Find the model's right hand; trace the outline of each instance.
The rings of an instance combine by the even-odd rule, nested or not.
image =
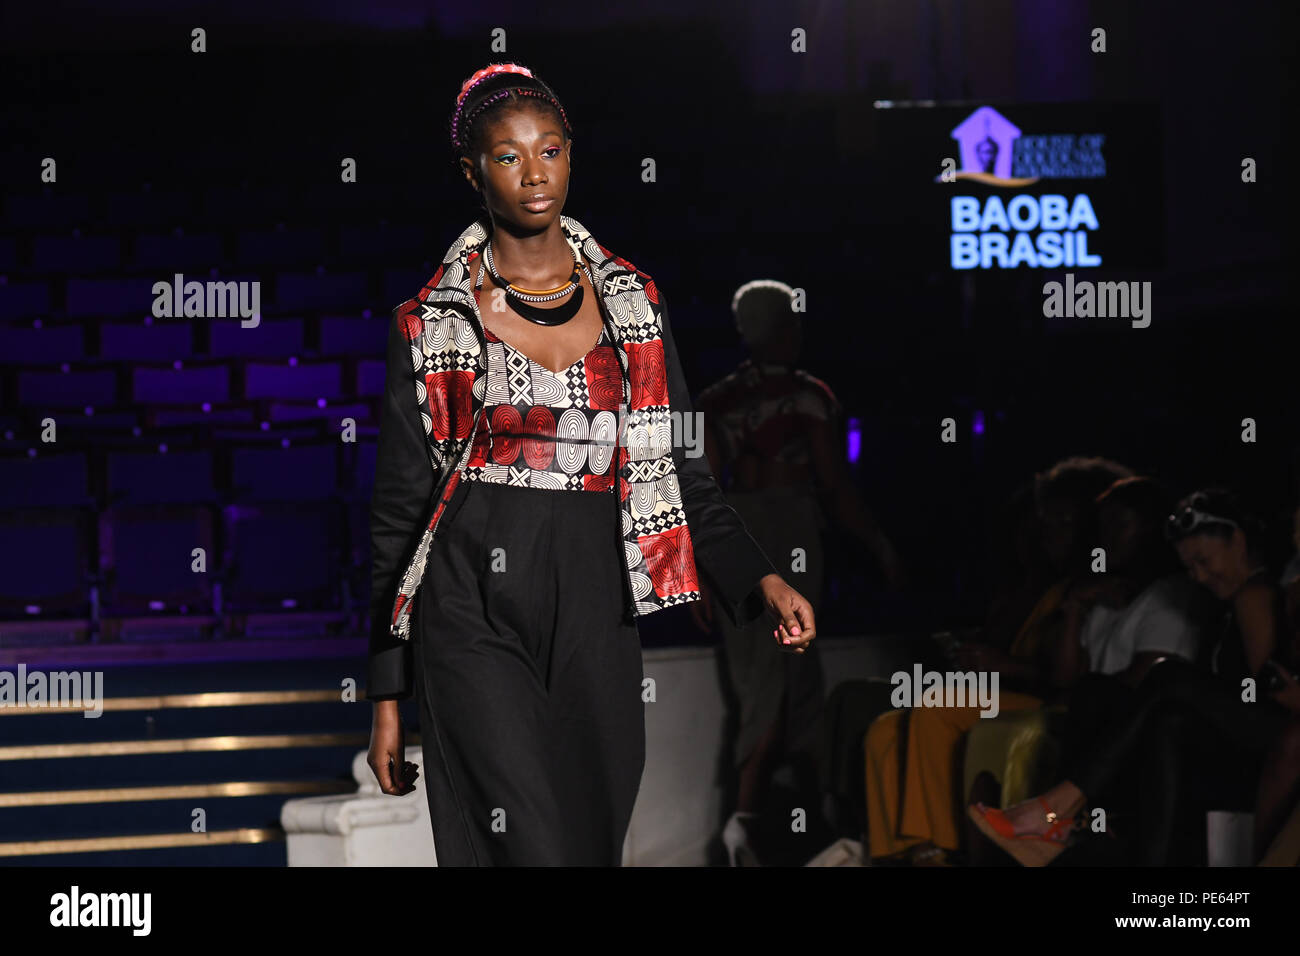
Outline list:
[[[397,700],[380,700],[373,703],[372,731],[368,756],[368,763],[375,775],[382,792],[391,795],[404,795],[412,791],[419,772],[415,764],[405,761],[405,739]]]

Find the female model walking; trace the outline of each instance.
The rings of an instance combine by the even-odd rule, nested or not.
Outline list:
[[[368,696],[375,701],[369,761],[385,794],[409,793],[418,773],[406,762],[397,700],[414,695],[418,700],[427,794],[439,865],[618,865],[645,761],[643,671],[636,617],[700,599],[699,567],[733,620],[745,623],[767,613],[782,648],[801,654],[816,635],[811,604],[781,579],[722,496],[703,456],[687,456],[678,429],[692,411],[663,296],[650,276],[597,242],[579,222],[561,214],[568,191],[572,132],[566,112],[550,88],[519,64],[492,64],[463,83],[450,124],[458,164],[487,212],[462,232],[420,294],[398,307],[389,333],[387,381],[371,510],[373,587]]]

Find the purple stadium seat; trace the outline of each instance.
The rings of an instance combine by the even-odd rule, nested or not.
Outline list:
[[[341,441],[335,440],[300,444],[238,447],[231,451],[231,477],[232,491],[240,501],[265,502],[321,501],[338,494],[338,464]]]
[[[189,319],[160,319],[148,322],[142,321],[113,323],[107,322],[100,324],[100,357],[104,359],[153,362],[169,362],[179,359],[187,359],[193,356],[193,330]]]
[[[36,408],[66,408],[90,406],[111,406],[117,404],[117,374],[115,369],[71,369],[67,372],[55,371],[20,371],[18,379],[19,404]]]
[[[222,403],[230,400],[230,368],[223,364],[208,365],[186,365],[179,369],[170,367],[137,367],[132,369],[134,401],[151,404],[183,404]]]
[[[206,273],[210,268],[219,267],[224,263],[224,258],[221,237],[215,234],[178,235],[170,234],[140,235],[136,240],[134,252],[134,266],[138,269],[154,269],[163,274],[160,279],[177,271],[185,272]]]
[[[431,268],[408,269],[404,270],[384,270],[382,284],[381,315],[391,315],[391,310],[401,303],[415,296],[423,286],[436,272],[438,267],[437,263],[431,263]]]
[[[201,505],[116,505],[99,514],[99,566],[104,585],[100,593],[102,615],[107,618],[145,613],[204,614],[212,610],[212,583],[220,568],[214,532],[213,510]],[[206,572],[193,571],[196,547],[205,553]]]
[[[246,268],[297,266],[313,266],[322,261],[326,253],[325,235],[318,229],[277,229],[270,231],[241,233],[238,239],[238,261]]]
[[[354,452],[351,468],[354,492],[361,493],[368,501],[370,492],[373,487],[377,457],[377,443],[372,441],[358,441],[351,446]]]
[[[323,408],[314,402],[291,403],[283,402],[273,402],[269,409],[269,419],[273,422],[281,422],[315,420],[323,420],[328,429],[341,433],[341,421],[345,418],[353,418],[358,425],[371,420],[372,416],[370,405],[363,403],[326,404]]]
[[[170,227],[192,221],[194,217],[194,205],[189,193],[142,188],[134,191],[114,193],[107,197],[107,221],[125,226]]]
[[[63,226],[70,228],[86,224],[91,218],[89,196],[62,192],[60,188],[47,187],[39,193],[13,194],[5,197],[5,217],[9,228],[46,229]]]
[[[144,278],[112,279],[69,279],[67,283],[66,313],[71,316],[150,315],[155,297],[152,290],[155,281],[170,280],[171,276],[160,276],[156,279]]]
[[[384,394],[385,382],[385,364],[383,360],[366,359],[357,363],[357,381],[356,392],[358,396],[378,396]]]
[[[391,261],[395,258],[401,261],[418,254],[428,246],[427,231],[423,226],[390,225],[386,226],[344,227],[339,232],[339,257],[348,262],[378,262]]]
[[[7,282],[0,285],[0,317],[5,319],[18,318],[28,319],[47,315],[50,310],[50,292],[48,284],[44,282]]]
[[[39,327],[34,327],[29,323],[0,325],[0,362],[29,365],[54,364],[79,361],[85,357],[83,327],[79,324],[55,324],[44,320]]]
[[[117,443],[125,435],[130,433],[137,426],[142,424],[142,414],[133,408],[117,409],[101,407],[90,409],[89,413],[73,410],[58,417],[59,426],[65,434],[70,435],[78,442],[88,442],[98,446]]]
[[[87,510],[63,508],[32,509],[19,512],[0,512],[0,552],[10,555],[21,555],[23,559],[6,562],[6,573],[0,576],[0,617],[25,621],[56,620],[71,617],[85,619],[90,612],[91,513]]]
[[[89,494],[87,460],[85,454],[78,452],[0,458],[0,499],[6,508],[78,508],[90,505],[92,500]]]
[[[245,399],[298,399],[309,400],[338,398],[342,396],[342,365],[338,362],[300,362],[293,364],[286,362],[269,363],[263,362],[248,362],[245,367]]]
[[[152,411],[152,420],[157,427],[174,427],[188,425],[209,425],[213,426],[252,425],[257,421],[256,409],[246,404],[231,404],[220,406],[211,402],[209,409],[205,411],[201,408],[160,408]]]
[[[37,236],[33,244],[33,267],[35,271],[60,273],[75,272],[106,272],[120,268],[122,259],[121,240],[116,236],[83,236],[63,235],[59,236]]]
[[[353,609],[368,610],[371,587],[371,551],[369,527],[369,503],[368,495],[364,498],[357,498],[348,502],[346,507],[348,538],[348,566],[346,570]]]
[[[110,501],[128,503],[192,503],[213,502],[218,498],[213,481],[213,462],[211,450],[195,449],[165,452],[115,452],[107,455],[107,493]]]
[[[323,355],[365,355],[380,356],[384,354],[387,331],[387,323],[384,318],[371,318],[344,316],[321,316],[320,321],[319,352]],[[384,312],[382,316],[387,317],[389,313]]]
[[[288,357],[302,354],[304,347],[304,322],[301,318],[279,319],[271,320],[264,318],[256,326],[244,327],[239,320],[214,320],[209,323],[210,335],[209,354],[215,357],[264,357],[281,356]]]
[[[223,509],[225,538],[223,606],[233,614],[263,611],[307,611],[341,607],[339,583],[344,566],[345,516],[338,503],[317,503],[313,504],[233,505]]]
[[[252,223],[285,218],[291,210],[291,202],[284,188],[253,189],[238,187],[216,187],[208,190],[203,201],[202,220],[213,224],[243,226]]]
[[[218,444],[229,447],[244,446],[264,448],[275,447],[286,447],[292,444],[315,444],[327,439],[335,441],[335,436],[325,434],[320,421],[269,424],[259,408],[254,423],[250,426],[225,426],[213,428],[210,434],[211,439]]]
[[[278,308],[289,311],[301,311],[348,307],[362,308],[370,305],[367,274],[363,272],[329,273],[320,274],[312,273],[284,273],[277,276],[275,300]]]

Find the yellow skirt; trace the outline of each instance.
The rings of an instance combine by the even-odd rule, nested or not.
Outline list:
[[[870,856],[876,858],[891,856],[926,842],[947,850],[958,850],[965,795],[960,794],[960,746],[967,732],[981,719],[979,707],[923,707],[911,709],[905,741],[901,743],[903,710],[896,710],[883,714],[872,723],[865,738],[865,778]],[[1001,692],[998,707],[1003,711],[1041,708],[1040,698],[1013,692]]]

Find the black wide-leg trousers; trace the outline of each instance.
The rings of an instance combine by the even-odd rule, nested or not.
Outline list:
[[[634,620],[627,615],[617,504],[610,493],[540,489],[462,480],[439,524],[414,613],[412,640],[426,786],[438,864],[442,866],[533,865],[618,865],[644,765],[645,739],[641,646]]]

